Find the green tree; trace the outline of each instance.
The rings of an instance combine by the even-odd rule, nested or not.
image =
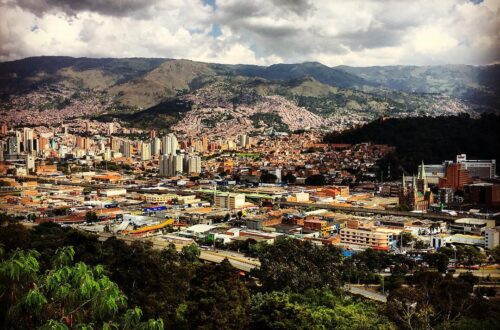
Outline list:
[[[500,245],[497,245],[491,252],[492,255],[494,259],[497,263],[500,263]]]
[[[183,245],[181,252],[181,256],[187,261],[191,262],[195,262],[199,261],[199,257],[201,253],[201,251],[197,244],[192,244],[184,246]]]
[[[262,246],[259,252],[259,258],[261,263],[261,267],[253,272],[260,280],[263,286],[267,290],[280,290],[289,289],[293,291],[298,292],[311,288],[326,286],[334,290],[339,290],[342,284],[341,273],[342,255],[339,249],[333,246],[318,246],[308,241],[303,241],[287,238],[278,238],[273,245],[266,245]]]
[[[449,259],[447,255],[443,253],[438,252],[436,253],[425,254],[423,260],[428,263],[430,267],[436,268],[439,272],[444,273],[446,272],[448,267],[449,261]]]
[[[5,313],[4,324],[6,328],[21,329],[39,327],[47,329],[92,328],[96,326],[105,328],[116,327],[123,321],[129,320],[126,316],[122,318],[120,314],[127,307],[126,298],[116,284],[105,275],[103,266],[90,267],[81,261],[73,265],[74,251],[73,247],[65,247],[57,250],[51,264],[51,268],[42,273],[38,259],[40,254],[34,250],[16,250],[9,258],[0,264],[0,296],[8,301],[8,308]],[[151,320],[145,325],[150,329],[163,329],[163,322],[159,320]],[[135,316],[136,325],[140,325],[140,309],[136,309],[128,313]]]
[[[96,213],[92,211],[87,211],[85,215],[85,221],[89,223],[93,223],[98,221],[98,217]]]

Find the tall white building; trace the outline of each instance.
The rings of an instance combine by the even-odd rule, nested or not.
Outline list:
[[[147,161],[151,159],[151,145],[148,141],[141,143],[141,160],[143,161]]]
[[[184,158],[184,172],[188,174],[199,173],[201,173],[201,157],[197,156],[190,155],[186,155]]]
[[[159,176],[170,177],[175,176],[183,173],[183,155],[173,155],[162,155],[160,159],[159,170]]]
[[[160,155],[161,147],[161,141],[159,138],[155,138],[151,140],[151,151],[152,155]]]
[[[175,155],[178,148],[178,141],[176,137],[171,133],[162,138],[162,154],[165,155]]]

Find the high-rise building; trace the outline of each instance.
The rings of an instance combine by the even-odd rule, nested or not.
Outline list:
[[[157,137],[151,140],[152,147],[151,148],[151,153],[156,156],[160,154],[161,148],[161,140]]]
[[[454,191],[463,189],[464,185],[469,183],[472,181],[469,174],[467,170],[465,170],[463,164],[459,163],[455,164],[451,164],[447,165],[446,170],[446,176],[439,179],[439,187],[441,188],[446,187],[451,187]]]
[[[240,146],[240,147],[245,148],[247,147],[248,143],[248,136],[244,134],[243,135],[239,135],[238,138],[238,142]]]
[[[156,130],[151,130],[150,133],[150,139],[152,139],[152,140],[156,138],[157,135]]]
[[[31,152],[33,149],[33,145],[34,133],[33,129],[25,127],[23,129],[23,151],[26,152]]]
[[[108,135],[110,135],[114,134],[114,126],[112,122],[110,123],[108,123]]]
[[[201,173],[201,157],[197,156],[187,155],[184,158],[184,172],[188,174],[189,175],[196,173],[197,174]]]
[[[165,155],[175,155],[178,148],[178,141],[176,137],[171,133],[162,138],[162,154]]]
[[[16,134],[15,136],[11,136],[8,138],[7,151],[9,155],[17,154],[21,152],[20,143],[20,137]]]
[[[169,154],[171,155],[162,155],[160,159],[159,170],[159,176],[170,177],[175,176],[179,174],[182,174],[183,170],[183,155],[175,155]]]
[[[151,159],[151,145],[148,141],[141,143],[141,160],[143,161],[147,161]]]
[[[129,158],[131,158],[133,153],[133,147],[131,142],[129,141],[124,141],[123,144],[122,152],[124,157]]]

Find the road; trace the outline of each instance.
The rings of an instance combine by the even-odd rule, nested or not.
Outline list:
[[[460,217],[456,217],[448,215],[433,213],[418,213],[408,212],[389,210],[367,209],[368,208],[354,207],[339,206],[328,204],[315,204],[311,203],[291,202],[280,202],[280,205],[284,206],[301,207],[311,208],[318,209],[323,209],[353,213],[377,214],[386,215],[391,215],[416,218],[423,219],[440,220],[451,221],[455,220]]]
[[[346,285],[345,287],[346,291],[350,292],[351,294],[358,295],[362,296],[368,299],[380,302],[386,303],[387,301],[387,297],[383,294],[366,289],[362,286]]]
[[[247,272],[251,271],[252,269],[260,267],[260,263],[258,260],[244,256],[244,255],[233,252],[222,250],[202,250],[199,259],[210,262],[219,263],[226,259],[237,269]],[[107,233],[96,233],[101,241],[113,236],[128,243],[140,240],[152,242],[154,249],[166,249],[171,243],[156,236],[150,237],[135,237],[120,235],[114,235]],[[187,244],[174,244],[178,252]]]

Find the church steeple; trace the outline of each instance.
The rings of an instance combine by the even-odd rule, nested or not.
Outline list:
[[[422,192],[423,193],[428,190],[428,185],[425,170],[425,166],[423,161],[422,159],[422,163],[420,167],[419,166],[418,181],[418,190]]]

